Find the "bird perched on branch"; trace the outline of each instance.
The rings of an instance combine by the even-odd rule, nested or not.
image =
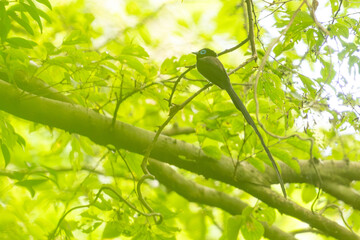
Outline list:
[[[221,88],[221,89],[226,90],[232,101],[237,109],[240,110],[246,120],[252,127],[259,138],[263,147],[272,163],[275,170],[285,198],[287,197],[285,188],[284,183],[274,159],[271,153],[265,143],[262,136],[246,108],[234,90],[232,86],[229,78],[225,69],[223,65],[217,57],[217,55],[212,49],[204,48],[197,52],[193,52],[196,56],[197,61],[196,65],[198,70],[207,80]]]

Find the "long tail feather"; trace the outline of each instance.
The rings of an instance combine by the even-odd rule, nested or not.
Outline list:
[[[253,128],[255,132],[258,136],[260,140],[262,145],[271,161],[274,168],[276,172],[279,182],[281,186],[284,197],[287,198],[286,190],[285,189],[283,180],[280,174],[279,170],[271,153],[265,143],[260,132],[258,130],[254,122],[246,108],[239,97],[238,96],[231,85],[230,85],[224,90],[226,90],[233,102],[236,108],[241,111],[241,112],[246,120]]]

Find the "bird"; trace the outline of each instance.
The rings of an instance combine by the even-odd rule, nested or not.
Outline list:
[[[245,106],[241,100],[238,96],[233,88],[228,75],[221,61],[217,58],[217,54],[212,50],[208,48],[204,48],[196,52],[191,52],[196,55],[196,66],[199,73],[209,81],[227,92],[236,108],[240,111],[248,123],[253,129],[257,135],[275,170],[278,179],[281,186],[282,192],[285,198],[287,198],[286,189],[285,191],[284,183],[278,168],[274,159],[270,151],[266,145],[263,138],[256,125],[254,121],[251,117]]]

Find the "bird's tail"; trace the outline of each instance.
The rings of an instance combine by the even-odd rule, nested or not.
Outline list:
[[[271,153],[265,143],[263,139],[261,134],[257,128],[254,121],[253,120],[250,115],[243,103],[236,93],[231,85],[230,86],[226,88],[226,90],[232,100],[232,101],[237,109],[240,110],[246,120],[253,128],[255,132],[258,136],[261,142],[261,143],[267,154],[272,163],[274,169],[275,169],[279,182],[281,186],[284,197],[286,198],[287,196],[283,180],[280,174],[279,170],[273,157]]]

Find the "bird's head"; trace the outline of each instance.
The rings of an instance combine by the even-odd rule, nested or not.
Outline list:
[[[191,52],[197,56],[197,58],[201,58],[203,57],[210,56],[217,57],[217,54],[212,50],[208,48],[204,48],[202,49],[197,52]]]

